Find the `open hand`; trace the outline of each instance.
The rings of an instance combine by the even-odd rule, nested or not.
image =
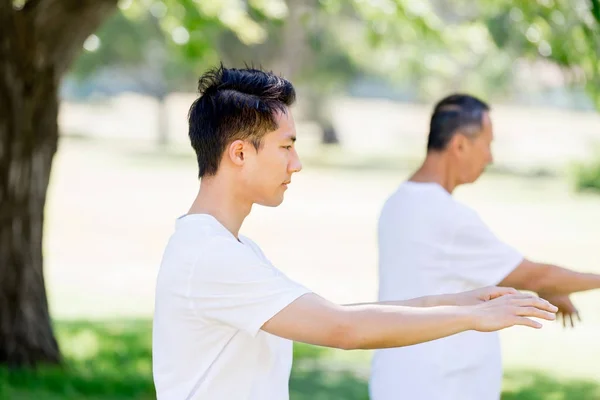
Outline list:
[[[537,318],[552,321],[556,319],[556,313],[559,309],[547,301],[536,296],[527,294],[522,294],[517,292],[518,294],[502,294],[476,305],[469,307],[474,317],[474,329],[481,332],[490,332],[499,330],[517,325],[527,326],[538,329],[542,327],[540,323],[529,318]],[[492,291],[492,296],[496,293]]]
[[[567,318],[570,322],[570,326],[574,328],[575,324],[574,320],[576,317],[578,321],[581,322],[581,319],[578,311],[568,295],[564,295],[544,294],[540,293],[540,296],[542,296],[546,299],[553,304],[558,307],[558,319],[562,321],[563,327],[567,328]]]

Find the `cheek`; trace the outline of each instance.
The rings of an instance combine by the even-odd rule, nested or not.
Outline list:
[[[278,154],[271,159],[271,166],[273,174],[281,174],[281,172],[285,173],[287,170],[289,163],[290,163],[291,153],[289,150],[282,149]]]
[[[480,164],[487,164],[489,161],[491,157],[491,152],[489,146],[482,144],[482,145],[478,150],[478,157]]]
[[[285,150],[274,151],[262,154],[262,157],[258,157],[255,164],[253,165],[254,169],[252,172],[258,177],[256,178],[266,185],[270,185],[274,181],[283,181],[282,176],[286,173],[288,158]]]

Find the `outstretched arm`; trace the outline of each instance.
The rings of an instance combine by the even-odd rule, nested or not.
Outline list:
[[[549,264],[537,263],[529,260],[525,260],[501,282],[501,285],[509,285],[522,290],[530,290],[549,300],[559,308],[558,312],[558,316],[562,321],[564,328],[569,321],[572,328],[575,324],[575,320],[581,321],[578,310],[569,298],[569,294],[578,292],[591,290],[600,288],[600,275],[591,273],[583,273],[574,271],[564,268]]]
[[[499,284],[502,286],[509,286],[521,290],[527,290],[539,293],[561,295],[567,295],[572,293],[586,291],[600,288],[600,275],[591,273],[581,273],[557,266],[549,264],[538,263],[525,259]]]
[[[345,349],[373,349],[406,346],[433,340],[469,330],[486,331],[494,331],[517,325],[540,328],[541,324],[528,318],[531,317],[551,320],[555,318],[556,307],[544,300],[532,295],[519,294],[507,295],[473,306],[405,307],[407,306],[374,304],[342,306],[334,304],[314,294],[306,294],[293,302],[273,317],[262,326],[263,331],[292,340],[323,346]]]

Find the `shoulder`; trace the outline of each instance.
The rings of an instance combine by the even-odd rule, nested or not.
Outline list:
[[[454,201],[451,195],[445,191],[442,187],[434,183],[421,183],[406,181],[401,184],[386,200],[385,204],[390,207],[408,205],[408,206],[417,207],[427,204],[452,204]]]
[[[433,183],[426,183],[404,182],[385,201],[380,214],[382,219],[395,218],[417,220],[423,222],[430,220],[440,223],[445,221],[451,223],[471,216],[474,212],[467,206],[460,203],[440,186]]]
[[[466,226],[474,226],[472,225],[481,226],[485,226],[485,224],[476,210],[469,206],[457,200],[453,199],[453,209],[455,217],[461,225]]]
[[[191,277],[194,285],[201,284],[217,283],[222,284],[227,283],[229,284],[247,282],[255,282],[264,280],[274,274],[273,268],[258,255],[248,246],[239,242],[235,238],[217,237],[213,237],[198,250],[197,255],[192,264],[193,273]]]
[[[455,224],[453,244],[462,244],[488,247],[497,242],[498,240],[490,228],[476,210],[456,201],[455,211],[456,210]]]
[[[226,263],[234,261],[242,261],[246,260],[251,261],[256,261],[257,257],[253,249],[241,243],[232,237],[220,236],[214,236],[209,238],[201,247],[199,261],[201,263],[205,261],[213,263],[217,261]]]
[[[244,235],[240,234],[239,237],[241,242],[246,245],[251,247],[253,250],[257,250],[261,252],[263,252],[262,251],[256,242]]]

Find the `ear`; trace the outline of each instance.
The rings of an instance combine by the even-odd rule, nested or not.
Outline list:
[[[242,140],[235,140],[227,147],[226,153],[229,159],[234,165],[241,166],[243,165],[246,158],[245,155],[246,147],[246,143]]]
[[[448,144],[448,148],[447,149],[453,153],[458,154],[463,152],[467,144],[466,141],[468,140],[464,135],[459,133],[455,133]]]

